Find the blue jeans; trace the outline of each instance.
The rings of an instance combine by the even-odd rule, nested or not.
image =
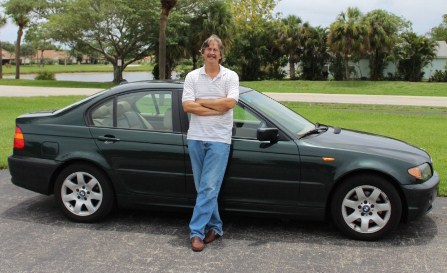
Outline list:
[[[204,141],[188,140],[188,148],[191,161],[194,180],[197,193],[196,202],[190,224],[190,238],[197,237],[204,239],[206,230],[212,229],[221,236],[223,235],[222,224],[218,209],[218,203],[217,199],[220,190],[227,165],[230,149],[230,145],[225,143]]]

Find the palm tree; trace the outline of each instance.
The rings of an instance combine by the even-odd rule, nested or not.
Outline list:
[[[391,54],[392,50],[396,44],[398,39],[398,31],[403,22],[400,18],[383,10],[375,10],[365,15],[363,22],[367,28],[368,42],[369,40],[368,50],[370,62],[370,80],[382,80],[387,57]]]
[[[193,65],[193,69],[197,68],[198,57],[199,53],[198,49],[200,49],[202,42],[207,38],[213,34],[216,34],[221,39],[226,49],[230,46],[234,28],[233,17],[227,4],[223,1],[212,1],[207,5],[202,7],[196,16],[192,17],[189,26],[189,53],[192,59]]]
[[[2,4],[5,9],[5,13],[11,17],[13,21],[19,28],[17,34],[17,38],[15,54],[16,69],[16,73],[15,78],[20,80],[20,49],[23,32],[24,28],[26,28],[29,23],[31,19],[31,13],[35,6],[36,2],[32,1],[22,0],[10,0]]]
[[[177,0],[160,0],[161,5],[162,9],[160,17],[160,21],[159,44],[159,56],[158,60],[159,62],[158,66],[159,68],[159,76],[162,80],[166,79],[166,32],[168,15],[177,2]]]
[[[301,18],[291,15],[281,21],[281,30],[279,33],[279,40],[281,44],[282,50],[287,54],[289,62],[289,75],[291,79],[296,79],[295,65],[299,60],[299,50],[301,46],[302,42],[301,42],[303,35],[303,27]]]
[[[403,75],[404,79],[408,81],[415,82],[422,80],[423,74],[422,69],[432,61],[436,55],[436,42],[424,36],[419,36],[413,32],[403,33],[402,37],[404,41],[401,46],[401,58],[399,61],[398,69],[400,74]]]
[[[323,80],[327,79],[328,72],[324,71],[324,67],[327,63],[329,59],[329,53],[328,55],[327,45],[328,29],[320,27],[311,27],[309,26],[304,28],[304,34],[303,53],[301,57],[302,73],[302,79],[307,80]]]
[[[3,65],[2,52],[2,45],[0,40],[0,79],[4,78],[3,77],[3,73],[2,69]],[[4,26],[6,23],[7,22],[6,17],[3,16],[3,14],[0,14],[0,28]]]
[[[363,24],[361,24],[361,20],[362,14],[358,8],[348,8],[347,13],[343,12],[339,14],[336,21],[331,24],[328,39],[328,45],[333,53],[341,55],[343,59],[343,63],[345,72],[344,77],[345,81],[349,79],[349,60],[355,56],[359,57],[366,52],[367,39],[366,34],[366,30]]]

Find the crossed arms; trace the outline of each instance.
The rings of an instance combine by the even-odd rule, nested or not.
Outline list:
[[[201,116],[221,115],[231,109],[235,107],[236,101],[232,98],[220,98],[218,99],[198,99],[195,101],[183,101],[183,107],[184,111],[190,113]]]

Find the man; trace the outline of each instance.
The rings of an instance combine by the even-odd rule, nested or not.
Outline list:
[[[188,73],[185,79],[182,99],[184,111],[192,114],[187,136],[189,152],[197,195],[195,206],[189,227],[190,231],[191,247],[193,251],[202,251],[206,243],[210,243],[223,235],[222,224],[218,209],[217,199],[225,172],[229,156],[233,123],[233,110],[239,98],[239,79],[237,74],[221,65],[224,49],[222,42],[218,36],[212,35],[202,43],[201,52],[205,66]]]

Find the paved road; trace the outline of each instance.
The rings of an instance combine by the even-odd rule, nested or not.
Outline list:
[[[341,103],[364,104],[398,105],[419,106],[424,106],[447,107],[447,97],[434,97],[412,96],[390,96],[368,95],[356,95],[334,94],[295,93],[264,93],[277,100],[282,101],[318,102],[321,103]],[[99,91],[102,89],[74,88],[37,87],[7,86],[0,85],[0,97],[16,97],[39,96],[62,95],[89,95]]]
[[[288,220],[245,218],[223,214],[225,237],[207,246],[203,252],[195,253],[190,250],[187,226],[190,215],[168,213],[133,211],[118,211],[105,221],[97,224],[81,224],[68,221],[56,207],[53,197],[43,196],[17,187],[12,184],[7,169],[0,173],[0,272],[233,272],[392,272],[447,272],[447,198],[437,198],[433,211],[419,220],[401,226],[389,237],[377,242],[366,242],[349,240],[341,236],[330,224],[317,222],[304,222]]]

